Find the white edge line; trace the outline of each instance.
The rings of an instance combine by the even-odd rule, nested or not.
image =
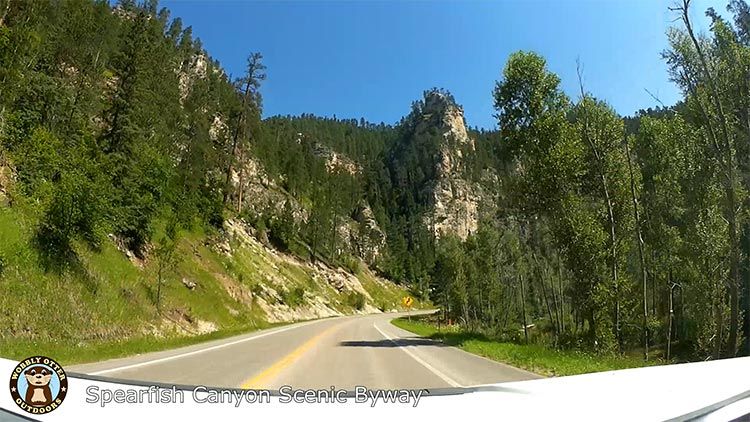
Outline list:
[[[317,322],[324,320],[320,319],[290,326],[267,332],[254,336],[206,348],[153,360],[107,369],[89,373],[89,375],[99,375],[131,369],[155,364],[182,358],[210,351],[215,350],[264,337],[283,332],[311,324]]]
[[[382,335],[391,342],[427,369],[449,384],[453,387],[463,387],[463,386],[431,365],[420,358],[411,352],[407,347],[399,345],[395,340],[383,331],[373,322],[373,327]]]

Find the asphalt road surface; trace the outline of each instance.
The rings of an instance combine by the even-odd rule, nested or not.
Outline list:
[[[68,371],[121,379],[219,387],[231,387],[275,389],[287,384],[297,388],[323,388],[353,389],[356,385],[374,389],[462,387],[539,378],[539,376],[523,370],[495,362],[419,336],[391,325],[390,320],[405,314],[378,314],[361,316],[351,316],[303,322],[177,349],[70,367]]]

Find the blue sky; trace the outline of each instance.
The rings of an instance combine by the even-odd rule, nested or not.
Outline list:
[[[586,89],[609,103],[623,115],[657,104],[644,90],[649,90],[667,104],[675,103],[680,94],[670,81],[659,53],[667,47],[665,32],[676,16],[668,10],[673,0],[596,0],[394,1],[207,1],[163,1],[159,4],[170,9],[173,17],[181,16],[184,26],[190,25],[211,55],[219,60],[229,73],[236,76],[242,73],[247,55],[252,51],[262,52],[269,76],[262,88],[264,99],[264,115],[313,113],[317,115],[367,119],[372,122],[394,123],[409,111],[410,103],[419,98],[424,90],[435,86],[448,89],[463,106],[469,126],[495,127],[491,92],[509,54],[518,50],[533,50],[546,57],[550,69],[561,77],[564,90],[574,97],[577,92],[576,59],[581,58]],[[692,15],[697,28],[704,29],[708,26],[703,13],[710,5],[722,13],[725,9],[726,1],[694,0]]]

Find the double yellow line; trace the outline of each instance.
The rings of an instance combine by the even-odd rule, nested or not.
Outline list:
[[[260,373],[242,383],[241,388],[246,389],[261,389],[267,382],[294,363],[308,351],[316,345],[321,339],[339,328],[341,324],[337,324],[328,328],[310,339],[287,355],[270,366]]]

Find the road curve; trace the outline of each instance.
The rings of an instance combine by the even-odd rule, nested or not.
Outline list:
[[[176,384],[275,389],[288,384],[296,388],[325,388],[352,389],[356,386],[364,386],[372,389],[464,387],[503,382],[533,379],[539,376],[523,370],[489,360],[415,335],[392,325],[389,321],[405,314],[392,313],[332,318],[299,323],[177,349],[70,367],[71,372],[123,379]]]

